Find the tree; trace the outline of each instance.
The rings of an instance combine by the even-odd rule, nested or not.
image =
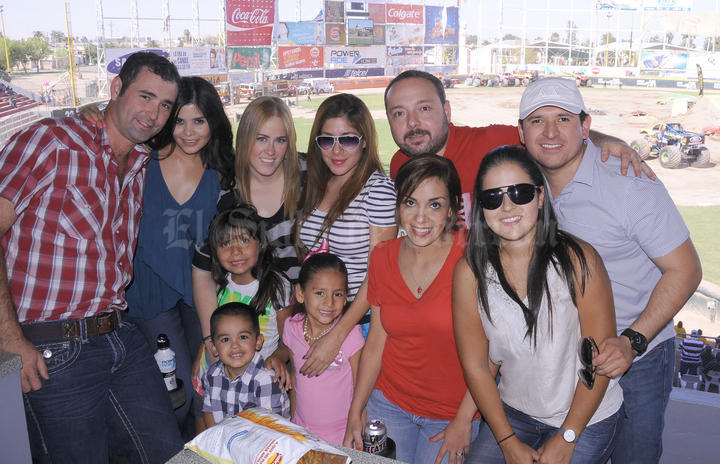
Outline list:
[[[502,38],[502,40],[520,40],[520,37],[517,36],[512,34],[505,34]]]
[[[60,42],[64,42],[66,41],[66,37],[64,33],[60,31],[54,30],[50,32],[50,41],[52,44],[56,44]]]
[[[158,48],[160,47],[158,43],[158,42],[153,39],[149,39],[145,44],[145,47],[148,48]]]
[[[554,42],[560,42],[560,37],[559,33],[555,32],[553,32],[550,36],[550,37],[549,41]]]
[[[681,44],[688,48],[695,48],[695,42],[694,44],[695,37],[690,35],[685,34],[681,34]]]
[[[666,43],[672,43],[674,36],[672,32],[668,31],[667,33],[666,31],[665,42]]]
[[[97,60],[97,47],[94,43],[88,42],[86,45],[86,54],[88,59],[88,63],[95,62],[96,64]]]
[[[467,35],[466,38],[466,46],[472,47],[476,47],[478,42],[478,36],[476,35]]]
[[[189,30],[187,29],[186,28],[183,32],[183,35],[182,40],[184,45],[187,45],[191,43],[191,35]]]
[[[26,65],[26,48],[24,43],[20,41],[16,40],[8,40],[8,51],[10,62],[11,68],[18,64],[22,66],[24,72],[27,72]]]
[[[566,43],[569,44],[576,44],[578,43],[577,36],[576,36],[578,28],[576,24],[572,21],[568,20],[567,24],[567,28]]]
[[[26,40],[25,45],[25,50],[27,58],[36,62],[36,72],[40,72],[40,60],[46,57],[50,52],[49,45],[43,36],[34,36]]]

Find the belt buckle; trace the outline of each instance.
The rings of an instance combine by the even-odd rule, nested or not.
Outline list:
[[[78,320],[68,320],[61,323],[62,333],[62,338],[80,338],[80,326]]]
[[[96,326],[97,328],[98,334],[105,334],[110,332],[115,329],[116,325],[116,321],[113,317],[116,311],[111,311],[113,312],[104,313],[95,317]]]

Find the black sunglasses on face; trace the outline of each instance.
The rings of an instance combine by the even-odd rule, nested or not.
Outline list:
[[[534,199],[536,191],[539,191],[539,186],[527,183],[521,183],[497,188],[489,189],[481,191],[479,195],[479,200],[483,208],[489,210],[495,210],[501,206],[503,201],[503,195],[506,194],[515,205],[524,205],[530,202]]]
[[[343,148],[349,150],[356,148],[360,143],[363,137],[356,135],[344,135],[338,136],[320,135],[315,138],[317,146],[323,150],[331,150],[336,142]]]
[[[597,367],[593,365],[592,359],[594,353],[599,353],[599,349],[595,341],[592,337],[585,337],[580,341],[579,351],[579,355],[583,368],[579,369],[578,372],[580,379],[588,389],[592,389],[594,385],[596,375]]]

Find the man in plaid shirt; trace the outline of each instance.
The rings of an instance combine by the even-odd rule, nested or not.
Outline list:
[[[32,454],[38,462],[75,463],[107,461],[108,448],[134,462],[163,462],[183,447],[166,389],[145,339],[134,326],[123,321],[126,304],[124,290],[132,277],[132,261],[140,217],[148,151],[142,144],[157,134],[172,114],[179,84],[179,73],[167,59],[151,53],[137,53],[128,58],[118,76],[111,82],[111,99],[102,128],[79,118],[46,119],[14,135],[0,154],[0,349],[22,356],[21,376]]]
[[[212,365],[203,378],[203,409],[206,425],[210,427],[229,415],[234,415],[243,410],[255,407],[260,407],[290,419],[290,404],[288,394],[274,380],[275,375],[273,371],[266,368],[264,359],[259,353],[264,341],[260,328],[258,315],[250,306],[237,302],[223,304],[216,309],[211,317],[211,348],[213,355],[219,357],[219,361]]]

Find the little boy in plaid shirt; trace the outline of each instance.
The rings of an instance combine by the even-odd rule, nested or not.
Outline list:
[[[203,379],[203,411],[206,423],[210,426],[220,421],[225,417],[249,408],[260,407],[267,409],[286,418],[290,418],[290,403],[288,394],[273,381],[274,373],[266,368],[264,359],[259,353],[264,340],[260,330],[258,316],[248,305],[241,303],[229,303],[219,307],[211,317],[211,350],[220,360],[211,366]]]

